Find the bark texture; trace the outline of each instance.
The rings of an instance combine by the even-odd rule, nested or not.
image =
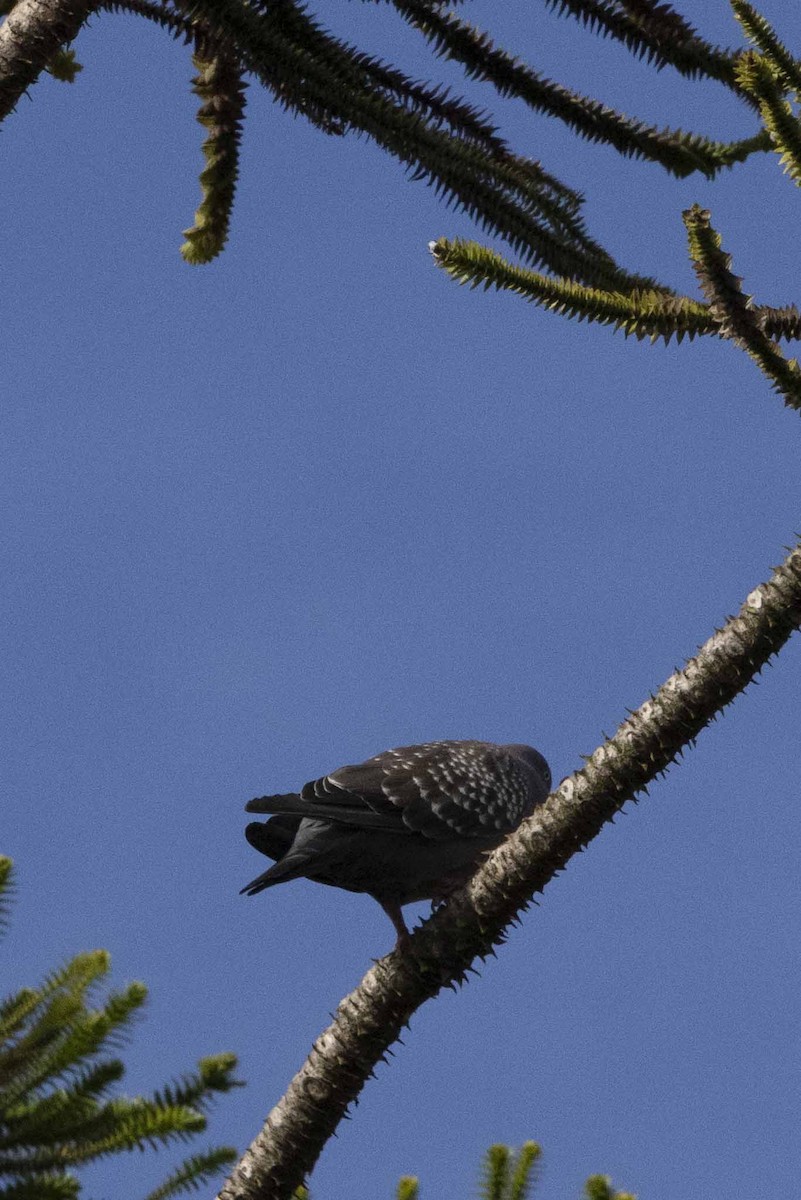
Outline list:
[[[415,932],[408,947],[377,962],[358,987],[339,1004],[333,1023],[317,1039],[307,1060],[220,1192],[217,1200],[287,1200],[311,1170],[328,1138],[416,1009],[443,988],[462,982],[475,959],[487,957],[504,939],[504,931],[577,851],[581,850],[624,805],[661,773],[717,714],[739,694],[801,624],[801,543],[763,585],[751,592],[737,616],[728,619],[681,671],[676,672],[571,776],[563,781],[542,807],[496,850],[467,886]]]
[[[59,48],[74,39],[88,16],[98,5],[95,0],[19,0],[0,28],[0,121],[13,111],[18,101],[42,71]]]

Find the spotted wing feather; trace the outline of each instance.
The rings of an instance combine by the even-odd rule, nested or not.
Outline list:
[[[488,743],[473,741],[444,741],[393,749],[376,756],[363,764],[341,768],[310,787],[319,795],[333,786],[347,796],[360,798],[374,813],[394,814],[400,828],[437,840],[489,836],[508,832],[517,826],[530,807],[530,788],[524,768],[510,755]]]

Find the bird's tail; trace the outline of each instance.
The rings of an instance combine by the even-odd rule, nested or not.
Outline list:
[[[242,893],[252,895],[274,884],[293,876],[287,874],[287,868],[280,862],[288,852],[296,835],[301,818],[295,815],[282,813],[265,822],[253,822],[247,825],[245,833],[248,842],[256,849],[266,856],[276,860],[276,864],[243,888]]]
[[[248,883],[239,893],[253,896],[270,887],[280,883],[303,877],[305,873],[304,868],[308,866],[307,861],[301,856],[288,855],[263,873]]]
[[[253,813],[296,813],[302,815],[307,815],[307,806],[298,793],[272,795],[253,799],[246,804],[245,811]]]

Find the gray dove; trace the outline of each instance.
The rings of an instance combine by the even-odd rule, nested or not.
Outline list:
[[[251,845],[276,862],[241,890],[251,896],[267,888],[300,877],[373,897],[390,917],[401,945],[409,936],[401,910],[407,903],[428,899],[438,904],[470,878],[485,857],[543,801],[551,789],[551,772],[542,754],[525,744],[500,745],[470,740],[433,742],[387,750],[357,765],[347,765],[303,786],[300,792],[256,798],[246,805],[247,812],[276,814],[267,821],[248,824],[245,835]]]

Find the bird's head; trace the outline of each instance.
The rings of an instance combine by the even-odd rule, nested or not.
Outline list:
[[[511,744],[503,747],[505,751],[515,758],[534,774],[542,786],[542,800],[550,793],[552,784],[552,777],[550,768],[544,756],[532,747],[524,744]]]

